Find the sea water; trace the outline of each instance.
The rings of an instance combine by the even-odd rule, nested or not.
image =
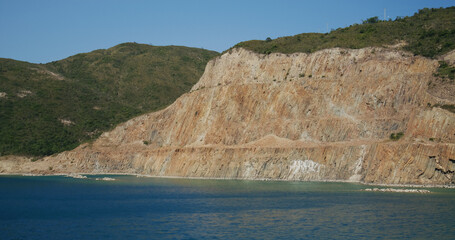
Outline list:
[[[140,178],[133,176],[107,176],[116,179],[115,181],[98,181],[94,179],[106,176],[90,176],[85,179],[77,179],[60,176],[27,177],[19,176],[0,176],[0,239],[384,239],[455,239],[455,189],[430,188],[430,194],[413,193],[369,192],[361,190],[372,187],[358,184],[340,183],[220,180],[207,180],[156,178]]]

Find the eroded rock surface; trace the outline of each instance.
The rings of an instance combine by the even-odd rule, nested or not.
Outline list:
[[[439,104],[454,104],[451,99],[442,99],[428,93],[428,86],[438,65],[437,61],[392,49],[367,48],[358,50],[334,49],[323,50],[312,54],[299,53],[262,55],[241,49],[235,49],[209,62],[202,77],[189,93],[185,94],[164,110],[140,116],[118,126],[114,130],[105,133],[92,144],[85,144],[73,150],[17,167],[8,171],[47,172],[134,173],[161,176],[254,179],[362,181],[372,183],[417,184],[450,184],[454,182],[455,160],[455,114],[446,110],[432,106]],[[396,141],[389,140],[391,133],[404,133],[403,137]]]

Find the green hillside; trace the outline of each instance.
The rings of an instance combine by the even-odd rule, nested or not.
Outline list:
[[[446,53],[455,48],[455,7],[441,9],[422,9],[412,17],[397,18],[396,20],[382,21],[375,17],[363,21],[363,24],[355,24],[349,27],[336,29],[327,34],[317,33],[304,33],[293,36],[274,39],[245,41],[233,46],[235,47],[242,47],[258,53],[263,53],[267,54],[275,52],[288,53],[300,52],[309,53],[324,49],[336,47],[349,48],[354,49],[375,46],[393,45],[402,42],[406,42],[405,50],[428,57],[434,57]]]
[[[206,63],[219,53],[201,49],[173,46],[161,47],[132,43],[126,43],[104,50],[98,50],[88,53],[79,54],[62,60],[45,64],[34,64],[7,59],[0,59],[0,155],[12,154],[37,156],[48,155],[73,148],[85,141],[95,138],[102,132],[137,115],[163,108],[171,103],[195,84],[203,73]]]

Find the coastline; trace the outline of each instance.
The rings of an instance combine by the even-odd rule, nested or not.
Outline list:
[[[295,182],[304,182],[327,183],[347,183],[358,184],[366,186],[377,187],[383,187],[414,188],[436,188],[451,189],[455,189],[455,185],[447,185],[427,184],[429,185],[421,184],[396,184],[374,183],[366,183],[361,181],[343,180],[306,180],[298,181],[294,180],[274,179],[261,179],[239,178],[224,178],[202,177],[193,177],[171,176],[161,176],[151,175],[132,173],[119,173],[105,172],[93,173],[94,172],[87,173],[82,173],[61,173],[43,174],[21,173],[0,173],[0,176],[31,176],[29,177],[38,176],[62,176],[76,178],[85,178],[79,176],[86,176],[84,175],[93,176],[97,175],[128,176],[135,176],[139,178],[153,178],[170,179],[174,179],[215,180],[233,180],[256,181]]]

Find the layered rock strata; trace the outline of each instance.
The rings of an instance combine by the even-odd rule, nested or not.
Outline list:
[[[25,163],[9,168],[9,172],[60,173],[76,172],[97,173],[132,173],[161,176],[244,179],[315,180],[334,180],[394,184],[451,184],[455,182],[455,114],[435,106],[454,103],[454,99],[434,97],[426,90],[438,65],[437,61],[392,49],[370,48],[351,50],[335,48],[308,54],[301,53],[260,55],[243,49],[234,49],[208,63],[204,75],[189,93],[185,94],[164,110],[140,116],[118,126],[114,130],[105,133],[96,141],[66,152],[31,163]],[[402,138],[392,141],[389,135],[402,133]]]

